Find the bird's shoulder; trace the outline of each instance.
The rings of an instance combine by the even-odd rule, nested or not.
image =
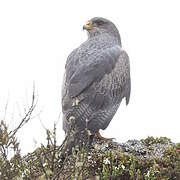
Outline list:
[[[90,38],[88,39],[77,48],[72,51],[69,55],[66,62],[66,68],[69,64],[71,67],[71,62],[74,66],[75,63],[76,65],[83,62],[89,58],[93,58],[98,54],[100,53],[105,49],[112,47],[114,45],[114,41],[111,37],[107,36],[100,36],[96,37]]]
[[[72,75],[74,71],[75,71],[81,66],[84,64],[89,64],[93,63],[93,60],[97,58],[104,50],[109,48],[113,46],[113,42],[109,41],[111,40],[100,38],[95,37],[89,39],[83,43],[77,48],[72,51],[69,55],[66,61],[65,68],[66,72],[70,75],[68,77]]]

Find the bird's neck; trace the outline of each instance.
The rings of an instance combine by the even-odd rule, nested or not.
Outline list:
[[[97,32],[91,33],[88,34],[88,38],[89,40],[92,39],[96,38],[101,39],[103,39],[103,41],[107,40],[107,42],[114,41],[114,43],[119,45],[120,47],[121,45],[121,39],[119,34],[116,34],[112,32],[99,32],[95,31]]]

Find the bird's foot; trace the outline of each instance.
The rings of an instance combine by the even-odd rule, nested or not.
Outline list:
[[[111,142],[116,138],[106,138],[102,136],[101,136],[100,132],[96,132],[94,138],[102,142]]]

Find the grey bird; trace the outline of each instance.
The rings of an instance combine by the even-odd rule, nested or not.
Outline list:
[[[102,129],[102,130],[106,129],[118,109],[123,97],[126,101],[126,106],[129,102],[131,86],[130,75],[130,65],[128,55],[122,48],[120,35],[118,30],[112,22],[104,18],[96,17],[86,22],[82,29],[87,29],[88,39],[77,48],[68,56],[65,68],[64,80],[62,90],[62,99],[63,121],[63,129],[67,135],[71,130],[71,143],[75,142],[73,138],[77,133],[87,130],[89,136],[96,136],[101,139],[107,140],[100,135],[99,130]],[[77,137],[79,137],[78,133]]]

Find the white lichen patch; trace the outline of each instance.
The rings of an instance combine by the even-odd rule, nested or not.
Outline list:
[[[150,171],[148,171],[146,175],[148,178],[150,175]]]
[[[103,163],[107,165],[110,164],[110,160],[107,158],[106,159],[105,158],[103,162],[105,162]]]
[[[122,163],[121,167],[124,171],[125,167]]]

